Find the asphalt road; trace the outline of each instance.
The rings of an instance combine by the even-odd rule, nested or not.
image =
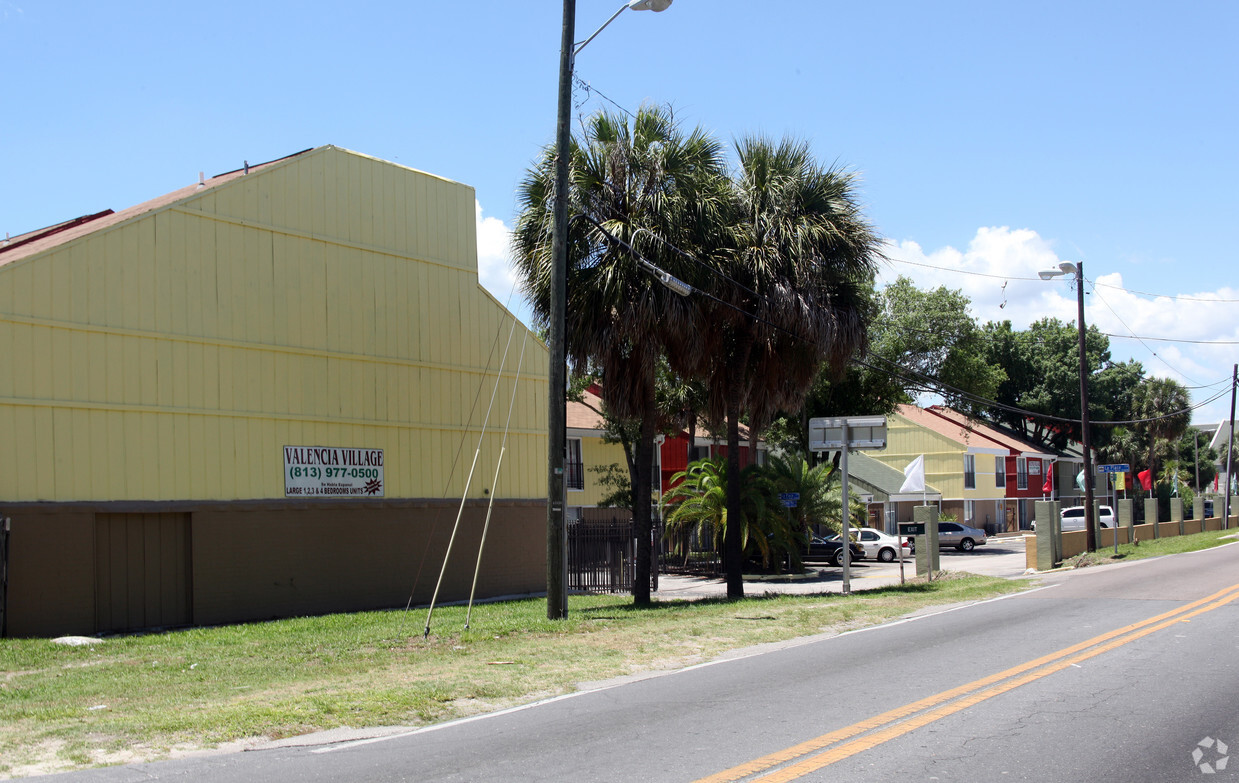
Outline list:
[[[703,780],[1178,781],[1239,777],[1239,761],[1228,767],[1230,747],[1239,755],[1239,572],[1239,548],[1232,545],[1208,551],[1046,576],[1036,592],[939,611],[858,632],[748,651],[715,663],[586,692],[521,709],[371,741],[279,749],[90,771],[48,780],[107,781],[699,781]]]

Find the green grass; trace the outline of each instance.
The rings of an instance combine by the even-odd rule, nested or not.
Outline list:
[[[426,611],[357,613],[111,638],[86,647],[64,647],[42,639],[0,639],[0,774],[14,776],[162,757],[179,750],[213,747],[234,740],[283,737],[342,726],[421,725],[488,711],[572,691],[583,683],[639,672],[677,668],[713,658],[730,649],[874,624],[934,605],[974,600],[1024,589],[1025,583],[961,575],[939,581],[839,595],[753,597],[737,601],[661,602],[648,609],[635,609],[627,597],[572,596],[567,621],[547,621],[544,599],[476,605],[467,631],[463,606],[437,609],[429,638],[422,638]]]
[[[1113,546],[1100,548],[1095,553],[1085,553],[1068,559],[1063,565],[1078,568],[1115,562],[1135,560],[1194,551],[1215,547],[1233,542],[1238,531],[1232,530],[1208,531],[1197,534],[1156,539],[1127,544],[1120,543],[1116,554]]]

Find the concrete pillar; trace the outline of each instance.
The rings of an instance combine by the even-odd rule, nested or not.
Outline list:
[[[1204,520],[1204,498],[1198,495],[1193,500],[1193,511],[1192,520]]]
[[[1156,498],[1146,498],[1144,502],[1145,524],[1153,523],[1154,539],[1161,537],[1159,536],[1158,502]]]
[[[940,570],[939,546],[937,525],[938,519],[938,510],[936,506],[918,506],[913,508],[913,521],[925,525],[926,534],[915,537],[916,545],[916,571],[918,576],[926,575]]]
[[[1231,518],[1234,518],[1239,512],[1239,496],[1231,496],[1230,507]],[[1229,518],[1228,520],[1223,520],[1223,529],[1227,529],[1231,526]]]
[[[1134,539],[1134,502],[1130,497],[1116,501],[1117,508],[1115,509],[1116,517],[1116,524],[1117,528],[1122,530],[1126,539],[1123,543],[1131,543]]]
[[[1185,533],[1184,524],[1184,508],[1182,498],[1175,497],[1170,499],[1170,521],[1178,523],[1178,535],[1182,537]]]
[[[1057,501],[1035,501],[1034,516],[1036,520],[1036,538],[1038,570],[1045,571],[1059,566],[1062,562],[1061,537],[1061,504]]]

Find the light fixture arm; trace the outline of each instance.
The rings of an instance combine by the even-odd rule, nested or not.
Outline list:
[[[622,5],[612,16],[583,41],[574,45],[571,54],[573,68],[576,55],[595,38],[621,14],[626,10],[648,10],[659,12],[666,10],[671,4],[672,0],[630,0]]]
[[[577,54],[595,38],[621,14],[630,7],[626,2],[604,23],[587,38],[579,44],[574,45],[572,52],[573,62]]]

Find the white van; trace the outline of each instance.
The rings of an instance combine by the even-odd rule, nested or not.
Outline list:
[[[1077,530],[1083,530],[1085,526],[1085,509],[1082,505],[1061,510],[1061,527],[1062,531]],[[1097,508],[1100,527],[1105,528],[1112,528],[1115,524],[1115,518],[1111,507],[1102,505]]]

